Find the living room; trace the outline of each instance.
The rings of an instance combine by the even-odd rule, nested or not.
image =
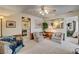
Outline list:
[[[74,50],[79,49],[78,47],[79,41],[78,39],[79,23],[78,17],[79,13],[79,6],[77,5],[70,5],[72,6],[68,5],[67,6],[65,5],[8,5],[10,6],[6,5],[1,5],[0,8],[0,37],[1,35],[0,42],[2,44],[0,44],[2,48],[0,50],[1,50],[0,53],[3,54],[19,54],[17,53],[22,54],[49,54],[47,53],[52,54],[72,54],[79,53]]]

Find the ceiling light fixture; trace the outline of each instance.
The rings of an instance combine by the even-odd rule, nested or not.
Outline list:
[[[41,6],[40,14],[43,16],[47,14],[48,14],[48,10],[44,8],[46,7],[45,6]]]

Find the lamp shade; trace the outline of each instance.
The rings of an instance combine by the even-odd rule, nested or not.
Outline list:
[[[0,19],[3,19],[4,17],[5,16],[0,16]]]

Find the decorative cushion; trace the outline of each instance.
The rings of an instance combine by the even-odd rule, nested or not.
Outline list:
[[[76,31],[72,36],[75,38],[79,37],[78,36],[78,33]]]
[[[24,47],[22,39],[22,37],[17,37],[19,36],[15,37],[17,36],[7,36],[9,37],[4,37],[0,39],[2,41],[10,43],[8,47],[12,50],[12,54],[15,53],[16,49],[17,48],[21,45],[23,47]]]
[[[3,41],[10,42],[10,43],[17,40],[16,39],[14,36],[9,36],[7,37],[3,37],[1,40]]]
[[[57,39],[62,39],[63,35],[64,34],[60,32],[57,32],[53,33],[53,34],[52,38]]]

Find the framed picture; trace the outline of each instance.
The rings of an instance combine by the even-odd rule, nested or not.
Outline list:
[[[16,28],[16,21],[6,21],[6,28]]]

